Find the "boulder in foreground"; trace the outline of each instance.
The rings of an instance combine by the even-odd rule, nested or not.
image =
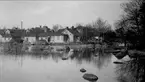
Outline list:
[[[83,75],[83,77],[85,80],[92,81],[97,81],[98,79],[98,77],[96,75],[87,73]]]

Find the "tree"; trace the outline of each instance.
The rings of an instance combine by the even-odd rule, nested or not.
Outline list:
[[[116,29],[120,31],[121,30],[123,30],[124,31],[122,35],[125,35],[123,39],[126,38],[128,42],[130,42],[133,46],[134,48],[138,48],[143,49],[143,45],[145,46],[144,40],[145,41],[143,38],[144,36],[144,30],[143,30],[144,28],[142,24],[144,24],[140,21],[143,20],[144,20],[143,15],[143,9],[144,11],[143,7],[142,7],[144,2],[144,0],[131,0],[130,2],[122,4],[122,7],[124,11],[123,17],[118,21],[120,21],[117,26],[118,27],[120,27]],[[142,9],[141,11],[141,6],[142,8]]]
[[[96,29],[96,31],[100,33],[100,36],[103,32],[104,33],[108,31],[111,30],[111,25],[107,23],[107,21],[102,20],[104,19],[99,18],[94,22],[92,23],[92,27]]]
[[[127,21],[128,21],[125,16],[126,15],[122,15],[120,20],[118,20],[115,24],[116,30],[117,28],[116,32],[119,38],[120,36],[121,40],[121,43],[122,41],[125,45],[126,47],[127,41],[126,39],[128,38],[126,38],[127,34],[128,27],[127,26]]]
[[[94,33],[93,28],[92,28],[88,26],[84,26],[82,30],[82,35],[80,39],[82,42],[88,42],[88,40],[90,40],[93,36],[94,38]]]
[[[54,31],[58,31],[58,30],[63,28],[61,25],[57,24],[52,26],[54,27],[52,28]]]
[[[47,27],[49,26],[43,26],[43,28],[41,28],[45,31],[43,32],[49,32],[50,30],[51,29]]]
[[[97,36],[104,37],[104,33],[109,32],[107,31],[111,31],[111,25],[107,23],[107,21],[102,20],[104,19],[98,18],[95,22],[85,25],[77,24],[76,28],[74,29],[77,29],[81,35],[80,41],[81,40],[83,42],[87,42]]]
[[[24,36],[25,30],[24,29],[20,29],[12,27],[14,28],[10,30],[10,33],[12,37],[12,40],[10,41],[15,41],[19,43],[22,43],[23,42],[22,37]]]
[[[31,28],[27,34],[34,34],[37,40],[39,38],[39,34],[42,33],[44,33],[44,30],[40,27],[34,27],[36,28]]]
[[[93,37],[94,37],[95,32],[94,29],[93,27],[92,29],[92,27],[88,25],[84,25],[78,24],[75,29],[73,26],[71,29],[76,30],[78,31],[81,36],[80,38],[81,42],[85,42],[84,43],[88,42],[88,40],[89,40]]]
[[[104,42],[108,43],[109,45],[113,45],[113,43],[118,41],[118,39],[116,35],[115,31],[111,30],[104,33]]]
[[[111,30],[111,25],[107,23],[107,21],[102,20],[104,19],[98,18],[97,20],[92,23],[92,28],[94,28],[95,32],[96,30],[95,35],[98,35],[99,33],[99,37],[104,37],[104,33]]]
[[[95,33],[94,31],[95,34],[93,35],[99,36],[99,40],[100,38],[102,42],[105,38],[103,37],[105,37],[105,33],[109,31],[111,31],[111,25],[107,23],[107,21],[100,18],[97,19],[97,20],[93,22],[91,26],[92,26],[93,29],[94,27]],[[107,35],[107,37],[108,37],[108,36]]]

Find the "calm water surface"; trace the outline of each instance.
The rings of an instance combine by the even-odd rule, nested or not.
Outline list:
[[[117,82],[117,76],[115,70],[116,72],[116,65],[112,62],[118,59],[117,58],[111,54],[101,54],[96,51],[91,51],[91,49],[84,49],[78,50],[72,49],[68,51],[62,51],[56,52],[46,53],[46,49],[45,51],[33,51],[35,52],[39,52],[41,53],[25,54],[27,53],[21,54],[17,54],[17,55],[5,52],[3,53],[2,51],[0,54],[0,82],[88,82],[88,81],[83,79],[82,77],[84,73],[81,73],[80,70],[82,68],[86,69],[88,71],[85,73],[91,73],[97,75],[99,79],[98,78],[97,82]],[[67,57],[69,59],[65,60],[62,60],[63,57]]]

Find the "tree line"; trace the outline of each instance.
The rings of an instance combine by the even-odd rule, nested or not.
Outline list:
[[[107,35],[110,34],[110,36],[113,31],[111,28],[111,25],[107,23],[107,21],[100,18],[97,19],[97,20],[91,23],[85,25],[79,24],[70,27],[66,26],[65,29],[69,29],[73,31],[77,31],[79,33],[81,42],[87,43],[85,42],[87,42],[93,38],[97,36],[102,37],[106,37],[108,40],[109,43],[109,39]],[[20,38],[23,34],[29,34],[27,35],[31,34],[35,35],[37,39],[39,36],[39,34],[43,33],[56,32],[60,29],[64,29],[64,27],[58,24],[55,25],[54,24],[52,28],[50,28],[47,26],[41,26],[41,25],[37,27],[34,27],[26,29],[21,29],[17,27],[13,27],[12,29],[8,29],[11,31],[11,35],[16,38],[16,37]]]

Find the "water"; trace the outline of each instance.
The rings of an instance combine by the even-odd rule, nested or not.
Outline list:
[[[93,49],[86,49],[88,48],[80,49],[71,49],[67,51],[50,52],[50,50],[48,53],[48,50],[39,51],[34,49],[33,52],[37,52],[35,53],[30,53],[32,50],[32,45],[29,51],[29,49],[21,54],[20,53],[16,55],[17,54],[13,54],[6,52],[1,52],[0,55],[0,82],[89,82],[81,77],[85,74],[85,73],[81,73],[80,70],[82,68],[86,69],[87,71],[86,73],[91,73],[97,75],[99,79],[98,78],[97,82],[118,82],[117,77],[116,69],[116,65],[112,62],[118,59],[117,58],[111,54],[104,54],[106,53],[101,54],[97,51],[90,51]],[[65,60],[61,59],[64,57],[68,59]]]

